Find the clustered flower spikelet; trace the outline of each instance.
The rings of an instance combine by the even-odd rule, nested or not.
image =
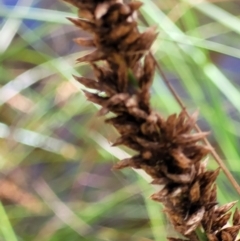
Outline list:
[[[113,168],[120,169],[127,167],[142,169],[153,178],[152,184],[162,184],[164,188],[150,197],[154,200],[163,203],[165,212],[176,230],[184,236],[189,238],[199,226],[206,234],[210,241],[235,241],[240,228],[240,213],[237,208],[233,216],[233,226],[224,228],[231,215],[228,211],[235,203],[227,204],[221,207],[217,206],[215,181],[220,169],[213,171],[206,170],[206,157],[210,150],[207,146],[199,143],[208,133],[204,132],[197,133],[193,131],[197,116],[196,112],[188,119],[184,109],[178,114],[172,114],[166,120],[152,109],[150,105],[150,89],[153,79],[155,68],[155,61],[149,49],[157,36],[155,28],[151,27],[142,33],[137,29],[136,12],[142,4],[136,1],[128,3],[124,3],[120,0],[65,0],[78,8],[79,19],[68,18],[72,23],[91,34],[92,38],[78,38],[74,41],[82,46],[93,47],[95,51],[76,60],[80,62],[89,62],[93,69],[96,79],[91,79],[83,77],[74,77],[78,81],[87,87],[98,91],[97,93],[85,92],[87,99],[103,107],[99,110],[99,115],[104,115],[110,112],[115,114],[114,118],[110,118],[105,121],[111,124],[118,130],[120,136],[113,145],[124,145],[136,151],[137,155],[123,160],[117,163]],[[168,238],[172,241],[180,239]]]

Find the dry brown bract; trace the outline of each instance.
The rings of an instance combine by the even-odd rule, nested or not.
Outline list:
[[[141,168],[153,178],[153,184],[163,184],[164,188],[151,196],[152,200],[164,203],[166,213],[177,231],[189,238],[197,228],[201,227],[210,241],[234,241],[239,230],[240,224],[239,218],[240,214],[238,210],[234,211],[233,226],[224,228],[230,217],[229,210],[235,203],[228,204],[222,207],[217,207],[215,181],[220,170],[210,171],[206,170],[206,156],[210,150],[205,146],[198,143],[209,133],[194,133],[193,128],[197,118],[197,113],[193,114],[191,118],[186,118],[184,109],[179,115],[174,114],[165,119],[159,114],[153,111],[150,105],[150,89],[153,79],[155,68],[154,60],[149,50],[157,35],[154,28],[150,28],[141,34],[137,29],[136,12],[142,4],[138,2],[133,2],[126,4],[119,0],[91,0],[65,0],[79,8],[79,18],[69,20],[82,29],[92,34],[92,38],[86,39],[81,38],[75,39],[75,42],[83,46],[90,46],[96,48],[93,52],[76,60],[80,62],[89,62],[92,66],[97,80],[81,77],[74,77],[88,88],[98,90],[97,94],[86,92],[87,99],[103,107],[98,114],[104,115],[111,111],[116,116],[105,121],[111,124],[119,131],[120,136],[114,145],[125,145],[137,151],[137,155],[117,163],[114,168],[119,169],[127,167]]]

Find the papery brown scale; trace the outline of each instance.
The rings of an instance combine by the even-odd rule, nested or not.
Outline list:
[[[70,21],[75,25],[83,30],[87,31],[91,33],[94,33],[96,28],[95,24],[92,22],[88,20],[79,18],[77,19],[72,18],[68,17],[66,18]]]
[[[95,19],[99,19],[103,17],[108,11],[110,7],[110,4],[106,2],[101,2],[103,3],[98,4],[95,9],[94,13]]]
[[[216,183],[214,183],[211,189],[211,194],[209,200],[209,201],[213,203],[214,202],[216,202],[217,196],[217,187]]]
[[[196,165],[210,152],[210,149],[206,146],[201,145],[197,144],[193,144],[195,145],[188,145],[183,147],[183,152],[190,160],[191,158],[192,163]]]
[[[139,133],[139,128],[135,125],[129,123],[127,124],[121,123],[123,124],[113,124],[113,125],[121,135],[131,134],[132,135],[137,135],[138,131]]]
[[[128,80],[128,69],[127,64],[124,59],[123,56],[121,56],[117,53],[112,52],[111,54],[109,53],[108,59],[112,65],[111,68],[112,66],[115,70],[117,74],[116,79],[117,77],[117,83],[118,91],[121,92],[126,92],[127,88]]]
[[[202,207],[188,217],[187,221],[185,222],[187,226],[198,225],[199,225],[203,217],[205,212],[205,208],[203,207]]]
[[[239,233],[240,229],[240,225],[236,226],[228,227],[222,230],[227,231],[231,236],[233,241],[234,240],[235,240],[237,236]]]
[[[160,177],[162,178],[157,178],[150,182],[152,183],[149,184],[158,185],[165,185],[169,184],[169,179],[168,179],[164,177]]]
[[[135,79],[138,80],[140,80],[138,79],[142,76],[143,72],[142,63],[140,62],[136,62],[134,66],[132,68],[133,76],[135,76]]]
[[[162,171],[168,179],[176,183],[186,184],[191,183],[194,177],[195,172],[194,165],[193,167],[192,165],[191,170],[192,171],[180,174],[177,174],[169,173],[163,166]]]
[[[78,8],[78,17],[86,19],[90,21],[94,21],[95,19],[93,12],[92,12],[87,9],[80,8],[79,10]]]
[[[205,186],[210,185],[212,185],[215,181],[220,171],[220,168],[215,169],[217,170],[211,171],[206,171],[203,175],[201,179],[201,185]]]
[[[114,146],[122,145],[130,141],[131,142],[132,141],[131,137],[127,134],[125,135],[123,135],[117,138],[117,140],[111,145]]]
[[[92,63],[91,62],[92,69],[93,67],[94,74],[98,80],[103,80],[104,82],[104,78],[105,80],[107,73],[106,75],[106,71],[108,74],[112,72],[109,70],[106,69],[108,68],[103,68],[103,67],[96,65],[98,64]]]
[[[122,111],[126,111],[126,109],[124,105],[124,101],[128,98],[129,98],[128,94],[124,93],[120,93],[122,94],[116,94],[114,95],[106,101],[102,108],[103,109],[100,109],[98,113],[100,116],[103,115],[104,115],[110,111],[114,112],[115,108],[119,108],[120,107]]]
[[[92,67],[93,67],[94,73],[98,80],[98,81],[100,84],[105,86],[105,90],[112,95],[117,93],[117,85],[116,81],[114,81],[116,78],[116,74],[111,72],[109,69],[102,67],[99,66],[93,63],[91,63]]]
[[[178,130],[178,134],[180,134],[189,133],[193,128],[196,123],[196,122],[198,115],[198,111],[194,112],[190,117],[190,118],[187,119],[186,116],[186,112],[185,110],[181,110],[183,111],[180,114],[181,118],[179,119],[182,121],[177,124],[178,127],[177,130]],[[179,124],[182,123],[182,125]],[[185,114],[185,119],[184,117]]]
[[[89,88],[99,90],[99,91],[103,90],[103,87],[96,81],[95,80],[83,77],[78,77],[73,75],[74,79],[78,81],[80,83]]]
[[[199,141],[206,137],[209,133],[210,132],[200,132],[200,133],[184,134],[178,135],[176,138],[177,143],[181,144],[185,144],[194,143]]]
[[[103,116],[109,113],[110,112],[110,108],[109,110],[106,106],[103,106],[97,113],[98,116]]]
[[[133,31],[133,30],[136,26],[136,22],[130,22],[132,23],[127,23],[123,25],[124,24],[120,24],[116,26],[112,30],[108,35],[107,37],[108,37],[111,42],[115,42],[119,40],[121,38],[122,38],[132,31]]]
[[[127,6],[120,3],[115,3],[110,6],[109,4],[108,7],[108,12],[107,10],[105,16],[101,15],[103,16],[103,21],[106,25],[106,23],[110,25],[113,25],[117,23],[120,17],[123,13],[121,13],[122,7]],[[127,12],[130,12],[130,8],[129,11]]]
[[[230,230],[226,228],[226,229],[221,230],[217,235],[218,239],[222,241],[234,241],[235,238],[233,239],[232,235]]]
[[[92,102],[102,106],[110,99],[107,97],[102,97],[97,94],[94,94],[84,90],[83,91],[85,94],[88,100],[90,100]]]
[[[153,58],[151,54],[149,52],[145,57],[144,61],[143,70],[143,74],[139,80],[139,87],[142,88],[143,88],[149,91],[149,89],[152,84],[154,73],[155,67],[155,63]]]
[[[95,62],[100,60],[104,60],[106,58],[106,54],[103,52],[99,50],[96,50],[92,52],[91,53],[81,57],[77,59],[77,62],[81,63],[82,62]]]
[[[217,201],[211,202],[212,201],[209,202],[204,205],[207,212],[208,210],[210,213],[210,211],[215,209],[215,208],[218,204],[218,202]]]
[[[96,47],[94,40],[95,39],[89,38],[77,38],[73,39],[75,43],[76,43],[82,46],[89,47]]]
[[[193,185],[191,186],[189,194],[189,198],[191,203],[194,203],[198,201],[200,197],[200,186],[198,181],[195,181]]]
[[[150,137],[151,139],[155,141],[160,139],[156,137],[159,137],[159,133],[160,131],[157,125],[147,122],[146,122],[142,124],[140,128],[141,128],[141,132],[145,135]]]
[[[153,42],[156,38],[157,37],[157,33],[155,31],[155,27],[151,27],[148,29],[143,33],[139,36],[139,37],[133,44],[129,45],[127,50],[132,54],[138,51],[147,51],[151,46]],[[145,52],[141,52],[143,53],[137,58],[139,59],[144,53]]]
[[[179,129],[183,127],[185,123],[186,119],[186,113],[185,109],[181,111],[178,115],[176,124],[176,128]]]
[[[201,188],[201,203],[204,204],[208,204],[206,203],[210,202],[211,194],[211,188],[214,182],[215,181],[211,181],[204,183],[201,181],[200,180]]]
[[[119,68],[117,74],[118,72],[118,88],[119,92],[127,92],[128,81],[127,66],[123,64],[120,63]]]
[[[185,192],[187,188],[185,187],[187,186],[180,186],[182,185],[179,186],[172,189],[170,194],[168,196],[169,199],[174,200],[181,198],[181,197]]]
[[[130,97],[128,93],[118,93],[120,94],[116,94],[110,98],[109,99],[107,103],[106,104],[107,107],[111,107],[119,104],[124,105],[125,101]]]
[[[177,115],[175,114],[173,114],[169,116],[166,121],[164,125],[163,126],[162,131],[166,140],[170,141],[168,142],[172,142],[174,141],[175,143],[175,137],[176,131],[175,126],[177,118]]]
[[[118,162],[118,163],[113,166],[113,169],[122,169],[127,167],[138,168],[139,168],[139,163],[141,163],[141,157],[139,156],[132,156],[134,157],[124,159]]]
[[[152,151],[147,149],[145,149],[145,150],[141,152],[141,155],[144,160],[150,160],[151,159],[152,161],[153,157],[154,159]]]
[[[189,168],[191,163],[191,160],[186,157],[183,152],[179,149],[171,149],[170,154],[175,160],[176,164],[179,168],[184,169]]]
[[[132,10],[132,8],[128,5],[130,4],[121,4],[119,11],[121,15],[126,16],[126,17],[130,15],[128,14],[131,14],[131,16],[134,10]]]
[[[228,213],[220,217],[214,219],[212,225],[212,229],[210,230],[215,231],[220,230],[222,227],[226,225],[228,221],[231,216],[231,213]]]
[[[233,225],[240,225],[240,210],[237,208],[236,207],[233,217]]]
[[[237,202],[238,201],[234,201],[229,203],[228,203],[217,208],[216,207],[215,213],[217,216],[221,216],[223,215],[231,209]]]
[[[127,135],[122,136],[117,139],[112,145],[113,146],[124,145],[134,150],[139,151],[143,148],[137,143],[132,140],[131,135],[130,137],[127,133]]]
[[[107,119],[106,118],[106,123],[109,123],[113,125],[122,125],[126,124],[129,125],[134,126],[139,129],[140,123],[133,119],[132,116],[131,116],[127,114],[123,114],[125,115],[121,115]]]
[[[214,217],[214,210],[212,209],[208,210],[206,210],[204,214],[204,216],[201,222],[202,225],[207,234],[210,233],[212,233],[212,225]]]
[[[195,164],[195,165],[197,169],[197,175],[199,178],[199,179],[203,177],[203,174],[206,170],[207,165],[208,161],[208,158],[204,158],[206,159],[200,162]]]
[[[139,80],[139,85],[140,89],[139,96],[140,102],[144,109],[150,108],[150,87],[152,84],[154,72],[155,64],[151,55],[152,54],[147,54],[144,60],[143,73]]]
[[[129,113],[140,120],[141,119],[143,120],[147,118],[147,116],[148,116],[146,112],[137,107],[129,107],[128,110]]]
[[[160,147],[159,143],[157,142],[153,142],[148,140],[144,138],[142,138],[138,136],[133,136],[133,139],[143,147],[151,150],[154,149],[159,149]]]
[[[209,241],[220,241],[216,236],[215,234],[211,233],[207,233],[207,237]]]
[[[133,29],[133,31],[131,31],[131,33],[125,36],[120,40],[122,41],[118,43],[118,49],[121,51],[127,50],[129,45],[135,43],[135,42],[139,37],[140,35],[138,31]]]
[[[144,163],[146,163],[145,161],[142,165],[141,163],[141,169],[142,169],[149,175],[154,179],[154,178],[158,178],[162,176],[161,175],[158,170],[155,169],[157,168],[148,165]]]
[[[128,5],[132,11],[135,11],[139,9],[143,4],[142,2],[138,1],[133,1],[135,2],[130,2]]]
[[[152,194],[150,198],[154,200],[161,200],[165,198],[169,193],[169,189],[168,187],[164,187],[162,190],[156,193]]]

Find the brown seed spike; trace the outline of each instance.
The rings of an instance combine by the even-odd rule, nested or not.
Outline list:
[[[127,167],[140,168],[153,179],[152,184],[160,184],[162,189],[150,197],[154,200],[163,203],[167,215],[175,230],[182,234],[184,238],[168,238],[169,241],[183,241],[185,237],[190,241],[199,241],[195,231],[198,227],[207,236],[209,241],[234,241],[239,230],[240,216],[239,209],[235,210],[233,217],[233,227],[221,229],[228,221],[231,214],[227,212],[235,203],[231,203],[219,208],[217,207],[216,180],[219,170],[213,171],[207,171],[206,166],[202,161],[211,150],[208,144],[200,143],[209,133],[195,130],[198,112],[193,113],[190,118],[184,108],[178,115],[174,114],[166,118],[155,112],[150,104],[150,89],[152,84],[156,62],[150,51],[153,41],[157,38],[156,27],[151,27],[142,33],[138,29],[136,19],[137,15],[135,11],[143,4],[139,2],[127,0],[65,0],[77,7],[80,18],[68,18],[72,23],[91,34],[91,38],[78,38],[74,41],[81,46],[96,48],[93,52],[79,58],[77,62],[88,62],[93,68],[95,77],[91,78],[74,76],[77,81],[89,88],[94,89],[94,93],[83,91],[89,100],[102,106],[98,113],[104,115],[109,112],[115,116],[106,121],[114,126],[120,135],[114,145],[124,145],[136,152],[136,156],[124,159],[117,163],[113,168],[120,169]]]

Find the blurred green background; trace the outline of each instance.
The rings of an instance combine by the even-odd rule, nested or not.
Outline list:
[[[130,150],[109,147],[118,135],[114,129],[104,123],[104,119],[96,116],[97,107],[86,101],[82,91],[83,87],[73,79],[72,74],[78,75],[91,76],[91,69],[85,64],[75,65],[75,59],[89,51],[75,44],[72,39],[86,34],[70,24],[65,17],[76,16],[76,9],[61,1],[35,0],[0,0],[0,169],[0,241],[119,241],[125,240],[134,241],[166,240],[166,235],[177,237],[162,214],[162,207],[148,198],[155,191],[142,176],[132,170],[112,171],[110,167],[120,159],[131,154]],[[236,179],[240,184],[240,159],[239,155],[240,127],[240,40],[240,1],[218,0],[207,1],[197,0],[143,0],[144,4],[142,8],[139,23],[140,30],[144,30],[147,25],[157,25],[160,34],[152,50],[168,79],[183,101],[190,113],[199,108],[200,114],[198,123],[203,130],[212,130],[209,139],[220,155]],[[152,106],[164,116],[181,110],[157,71],[152,89]],[[218,177],[218,199],[220,204],[239,199],[239,197],[223,174]],[[209,157],[209,169],[217,168],[214,160]]]

